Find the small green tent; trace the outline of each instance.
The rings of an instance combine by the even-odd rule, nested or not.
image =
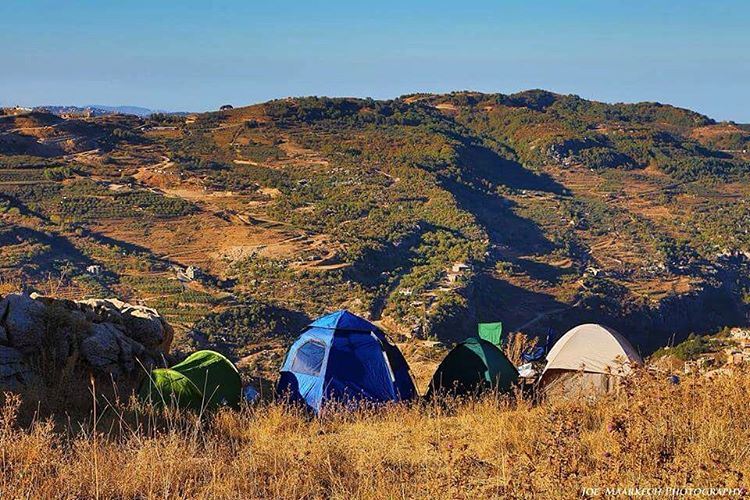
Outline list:
[[[217,352],[205,350],[193,353],[183,361],[169,369],[154,369],[142,383],[139,392],[140,400],[159,406],[173,404],[181,408],[197,409],[214,408],[221,405],[238,406],[241,397],[242,387],[240,376],[235,366],[225,357]]]
[[[430,399],[435,393],[448,392],[458,395],[475,394],[488,389],[496,389],[502,392],[508,392],[518,380],[518,372],[499,347],[488,341],[480,338],[472,337],[456,345],[448,354],[438,367],[432,379],[426,396]]]

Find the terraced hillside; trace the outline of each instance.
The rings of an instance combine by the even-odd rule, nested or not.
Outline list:
[[[482,320],[504,320],[506,328],[534,334],[590,320],[607,321],[630,335],[646,352],[679,338],[746,322],[748,294],[750,127],[720,122],[690,111],[654,103],[609,105],[537,90],[511,95],[467,93],[405,96],[394,100],[298,98],[191,116],[156,115],[146,119],[120,115],[68,120],[41,113],[0,118],[0,245],[0,291],[29,287],[63,295],[116,295],[156,307],[179,327],[179,345],[208,344],[223,349],[250,366],[271,369],[291,333],[309,317],[343,306],[376,320],[404,342],[419,347],[422,339],[450,340],[466,336]]]

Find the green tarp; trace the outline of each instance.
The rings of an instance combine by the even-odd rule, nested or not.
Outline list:
[[[156,406],[171,405],[198,410],[206,408],[214,408],[221,405],[238,406],[241,396],[242,388],[240,375],[234,365],[226,358],[217,352],[209,351],[198,351],[170,369],[154,369],[143,382],[139,391],[139,396],[142,401],[151,402]]]
[[[502,322],[496,322],[494,323],[478,323],[478,334],[479,338],[483,339],[497,346],[501,346],[502,328]]]
[[[454,347],[438,367],[433,377],[426,397],[430,397],[439,392],[449,392],[457,395],[476,394],[484,390],[493,389],[503,392],[508,392],[518,380],[518,372],[499,347],[483,339],[477,338],[469,338]]]

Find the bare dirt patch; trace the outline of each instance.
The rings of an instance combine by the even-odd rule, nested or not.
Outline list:
[[[309,164],[328,165],[329,161],[323,157],[320,153],[314,150],[306,148],[293,141],[287,139],[280,144],[279,147],[291,160],[298,162],[302,161],[303,164]]]
[[[694,128],[690,134],[690,137],[700,141],[702,139],[706,139],[733,133],[741,133],[744,131],[735,125],[728,123],[721,123],[717,124]]]
[[[101,221],[94,229],[106,236],[144,247],[158,256],[185,266],[194,265],[221,276],[231,262],[254,253],[263,253],[279,257],[292,257],[300,248],[299,243],[293,239],[296,235],[284,229],[266,227],[262,224],[246,224],[235,218],[224,219],[206,212],[170,220],[157,220],[146,226],[140,223],[125,223],[120,220]]]

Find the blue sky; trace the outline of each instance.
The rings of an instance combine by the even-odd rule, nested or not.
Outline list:
[[[293,95],[365,96],[387,98],[418,91],[440,92],[465,89],[507,93],[535,87],[613,102],[658,101],[688,107],[720,119],[750,122],[750,0],[667,0],[451,1],[290,1],[163,1],[1,0],[0,5],[0,105],[79,104],[128,104],[168,110],[209,110],[225,103],[240,105]]]

